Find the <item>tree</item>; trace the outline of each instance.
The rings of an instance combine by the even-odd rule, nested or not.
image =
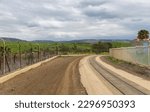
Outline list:
[[[92,51],[96,53],[96,54],[104,52],[108,52],[111,47],[112,49],[112,44],[108,42],[99,42],[97,43],[92,45]]]
[[[67,54],[70,50],[68,46],[67,46],[62,43],[59,47],[59,51],[63,54]]]
[[[138,37],[136,37],[140,40],[148,39],[149,37],[149,31],[142,29],[144,30],[140,30],[138,33]]]
[[[75,44],[77,43],[74,43],[72,49],[73,52],[76,53],[77,53],[78,49],[77,45]]]

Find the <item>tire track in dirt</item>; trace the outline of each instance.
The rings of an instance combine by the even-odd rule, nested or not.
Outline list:
[[[68,67],[65,72],[65,74],[63,78],[61,84],[61,86],[62,87],[58,88],[57,92],[61,94],[69,93],[70,94],[87,94],[84,90],[82,84],[80,82],[80,75],[76,75],[79,74],[80,74],[79,71],[79,62],[81,58],[77,58],[77,59],[70,63]],[[83,88],[78,88],[81,87]],[[75,89],[72,89],[73,88]]]

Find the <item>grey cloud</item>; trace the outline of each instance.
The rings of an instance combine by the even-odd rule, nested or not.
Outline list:
[[[98,6],[108,3],[109,0],[83,0],[80,2],[80,6],[85,7],[90,6],[88,5],[93,6]]]
[[[86,10],[85,9],[84,14],[90,17],[93,17],[103,19],[108,19],[119,18],[119,15],[114,14],[116,13],[110,12],[109,12],[105,9],[101,9],[99,10]]]
[[[144,20],[142,19],[136,18],[131,20],[134,22],[140,22]]]
[[[62,40],[86,38],[110,37],[114,38],[114,37],[119,35],[123,37],[127,34],[127,38],[132,35],[134,36],[136,31],[141,28],[145,26],[146,28],[150,29],[149,23],[150,13],[149,14],[150,6],[147,4],[150,3],[145,0],[138,0],[136,2],[132,2],[129,0],[122,1],[116,0],[0,0],[0,36],[7,36],[21,38],[30,40],[37,39],[52,39],[57,40],[62,39]]]

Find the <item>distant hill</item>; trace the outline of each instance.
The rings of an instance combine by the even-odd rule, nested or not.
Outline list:
[[[82,40],[75,40],[63,41],[59,41],[45,40],[34,40],[31,42],[43,42],[44,43],[49,42],[53,43],[53,42],[66,43],[94,43],[98,42],[98,40],[92,39],[84,39]]]
[[[49,42],[52,43],[56,41],[46,40],[34,40],[31,42],[40,42],[45,43]]]
[[[25,41],[27,40],[23,40],[15,38],[4,37],[0,37],[6,41],[14,41],[12,42],[19,41]]]
[[[64,42],[68,43],[66,42],[71,43],[96,43],[100,41],[103,42],[111,42],[115,41],[122,42],[130,42],[132,40],[123,39],[125,40],[119,39],[114,39],[116,40],[112,39],[81,39],[83,40],[77,40],[65,41],[61,41],[59,42]]]
[[[129,42],[132,40],[124,39],[84,39],[80,40],[76,40],[64,41],[59,41],[45,40],[34,40],[30,42],[37,42],[48,43],[46,42],[52,43],[56,42],[65,43],[96,43],[100,41],[103,42],[111,42],[115,41],[122,42]],[[27,43],[27,40],[23,40],[16,38],[2,37],[0,37],[6,41],[14,41],[12,42],[19,41],[26,41]]]
[[[58,42],[69,43],[95,43],[99,41],[100,40],[92,39],[84,39],[80,40],[76,40],[64,41],[60,41]]]

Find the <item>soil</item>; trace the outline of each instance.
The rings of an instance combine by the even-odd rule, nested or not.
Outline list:
[[[81,83],[80,80],[79,66],[78,64],[82,56],[76,56],[68,57],[70,56],[66,57],[59,57],[53,60],[43,64],[42,65],[27,72],[21,74],[7,81],[0,85],[0,94],[11,95],[55,95],[83,95],[87,94],[86,90],[85,89]]]
[[[143,79],[150,80],[150,69],[146,67],[138,65],[123,61],[114,59],[115,58],[111,58],[108,56],[103,56],[101,57],[100,57],[102,61],[106,62],[106,63],[111,65],[115,67],[116,68],[120,69],[132,74],[143,78]]]

